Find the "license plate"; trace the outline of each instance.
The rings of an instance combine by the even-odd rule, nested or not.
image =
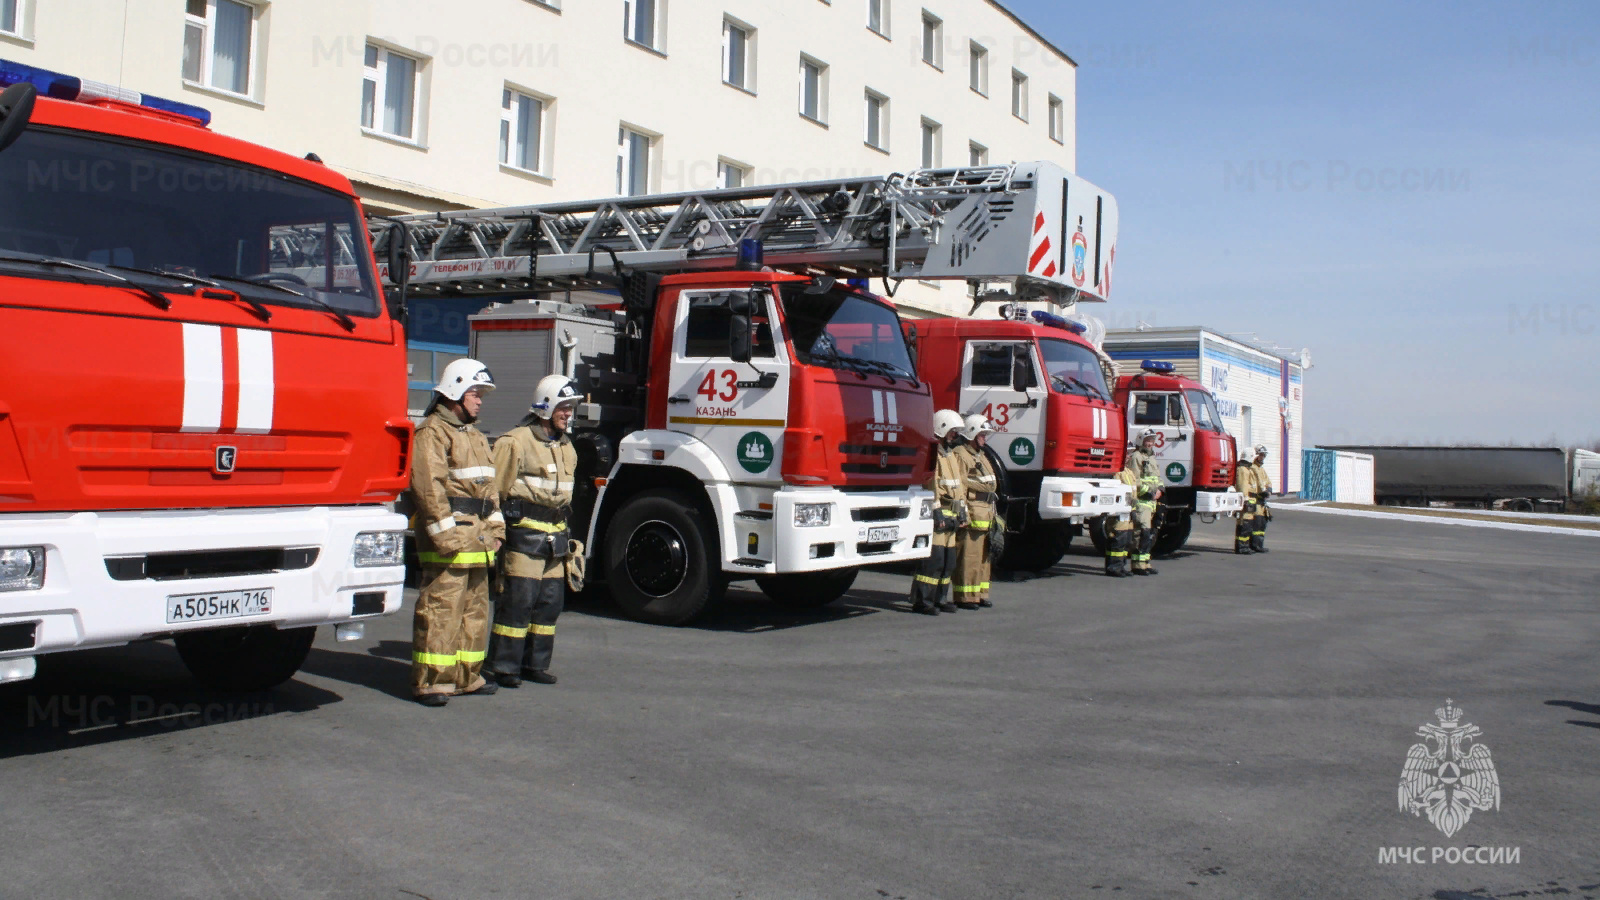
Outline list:
[[[898,540],[899,534],[899,527],[876,527],[874,528],[869,528],[867,542],[872,543],[890,542]]]
[[[254,589],[202,594],[168,596],[166,608],[166,620],[168,624],[204,620],[234,618],[270,613],[272,589]]]

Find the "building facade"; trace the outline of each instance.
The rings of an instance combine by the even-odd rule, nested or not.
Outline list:
[[[1257,346],[1198,326],[1139,330],[1111,330],[1106,336],[1102,347],[1124,372],[1136,371],[1143,360],[1171,362],[1178,373],[1202,384],[1214,394],[1225,429],[1237,439],[1241,458],[1256,446],[1265,444],[1270,450],[1267,466],[1273,477],[1275,489],[1281,493],[1299,493],[1302,488],[1302,454],[1304,373],[1309,366],[1308,350],[1290,354]]]

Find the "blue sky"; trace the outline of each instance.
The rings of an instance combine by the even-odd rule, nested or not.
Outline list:
[[[1113,326],[1199,324],[1312,351],[1304,421],[1309,442],[1591,443],[1600,439],[1600,62],[1600,2],[1283,4],[1262,2],[1066,4],[1057,0],[1007,0],[1007,5],[1078,61],[1078,173],[1118,196],[1121,218],[1115,298],[1098,312]]]

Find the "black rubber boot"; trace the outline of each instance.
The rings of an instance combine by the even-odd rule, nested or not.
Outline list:
[[[491,696],[498,692],[499,686],[496,680],[486,677],[485,678],[484,684],[477,689],[472,691],[465,692],[464,696]]]
[[[520,687],[522,683],[522,678],[516,674],[495,674],[495,680],[500,687],[510,689],[516,689]]]
[[[446,706],[449,700],[449,695],[441,693],[428,693],[419,695],[415,698],[418,703],[424,706],[436,708]]]
[[[524,680],[546,685],[552,685],[558,682],[557,677],[545,670],[523,669],[522,676]]]
[[[950,601],[938,603],[937,608],[941,613],[955,613],[957,609],[956,605]]]
[[[977,605],[981,608],[992,608],[994,604],[989,600],[989,599],[985,598],[978,601]]]

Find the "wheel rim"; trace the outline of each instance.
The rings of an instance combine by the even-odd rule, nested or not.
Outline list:
[[[634,585],[647,596],[658,598],[670,595],[684,583],[688,574],[688,555],[686,541],[681,533],[671,525],[659,520],[652,520],[639,525],[629,537],[624,559],[627,574]]]

